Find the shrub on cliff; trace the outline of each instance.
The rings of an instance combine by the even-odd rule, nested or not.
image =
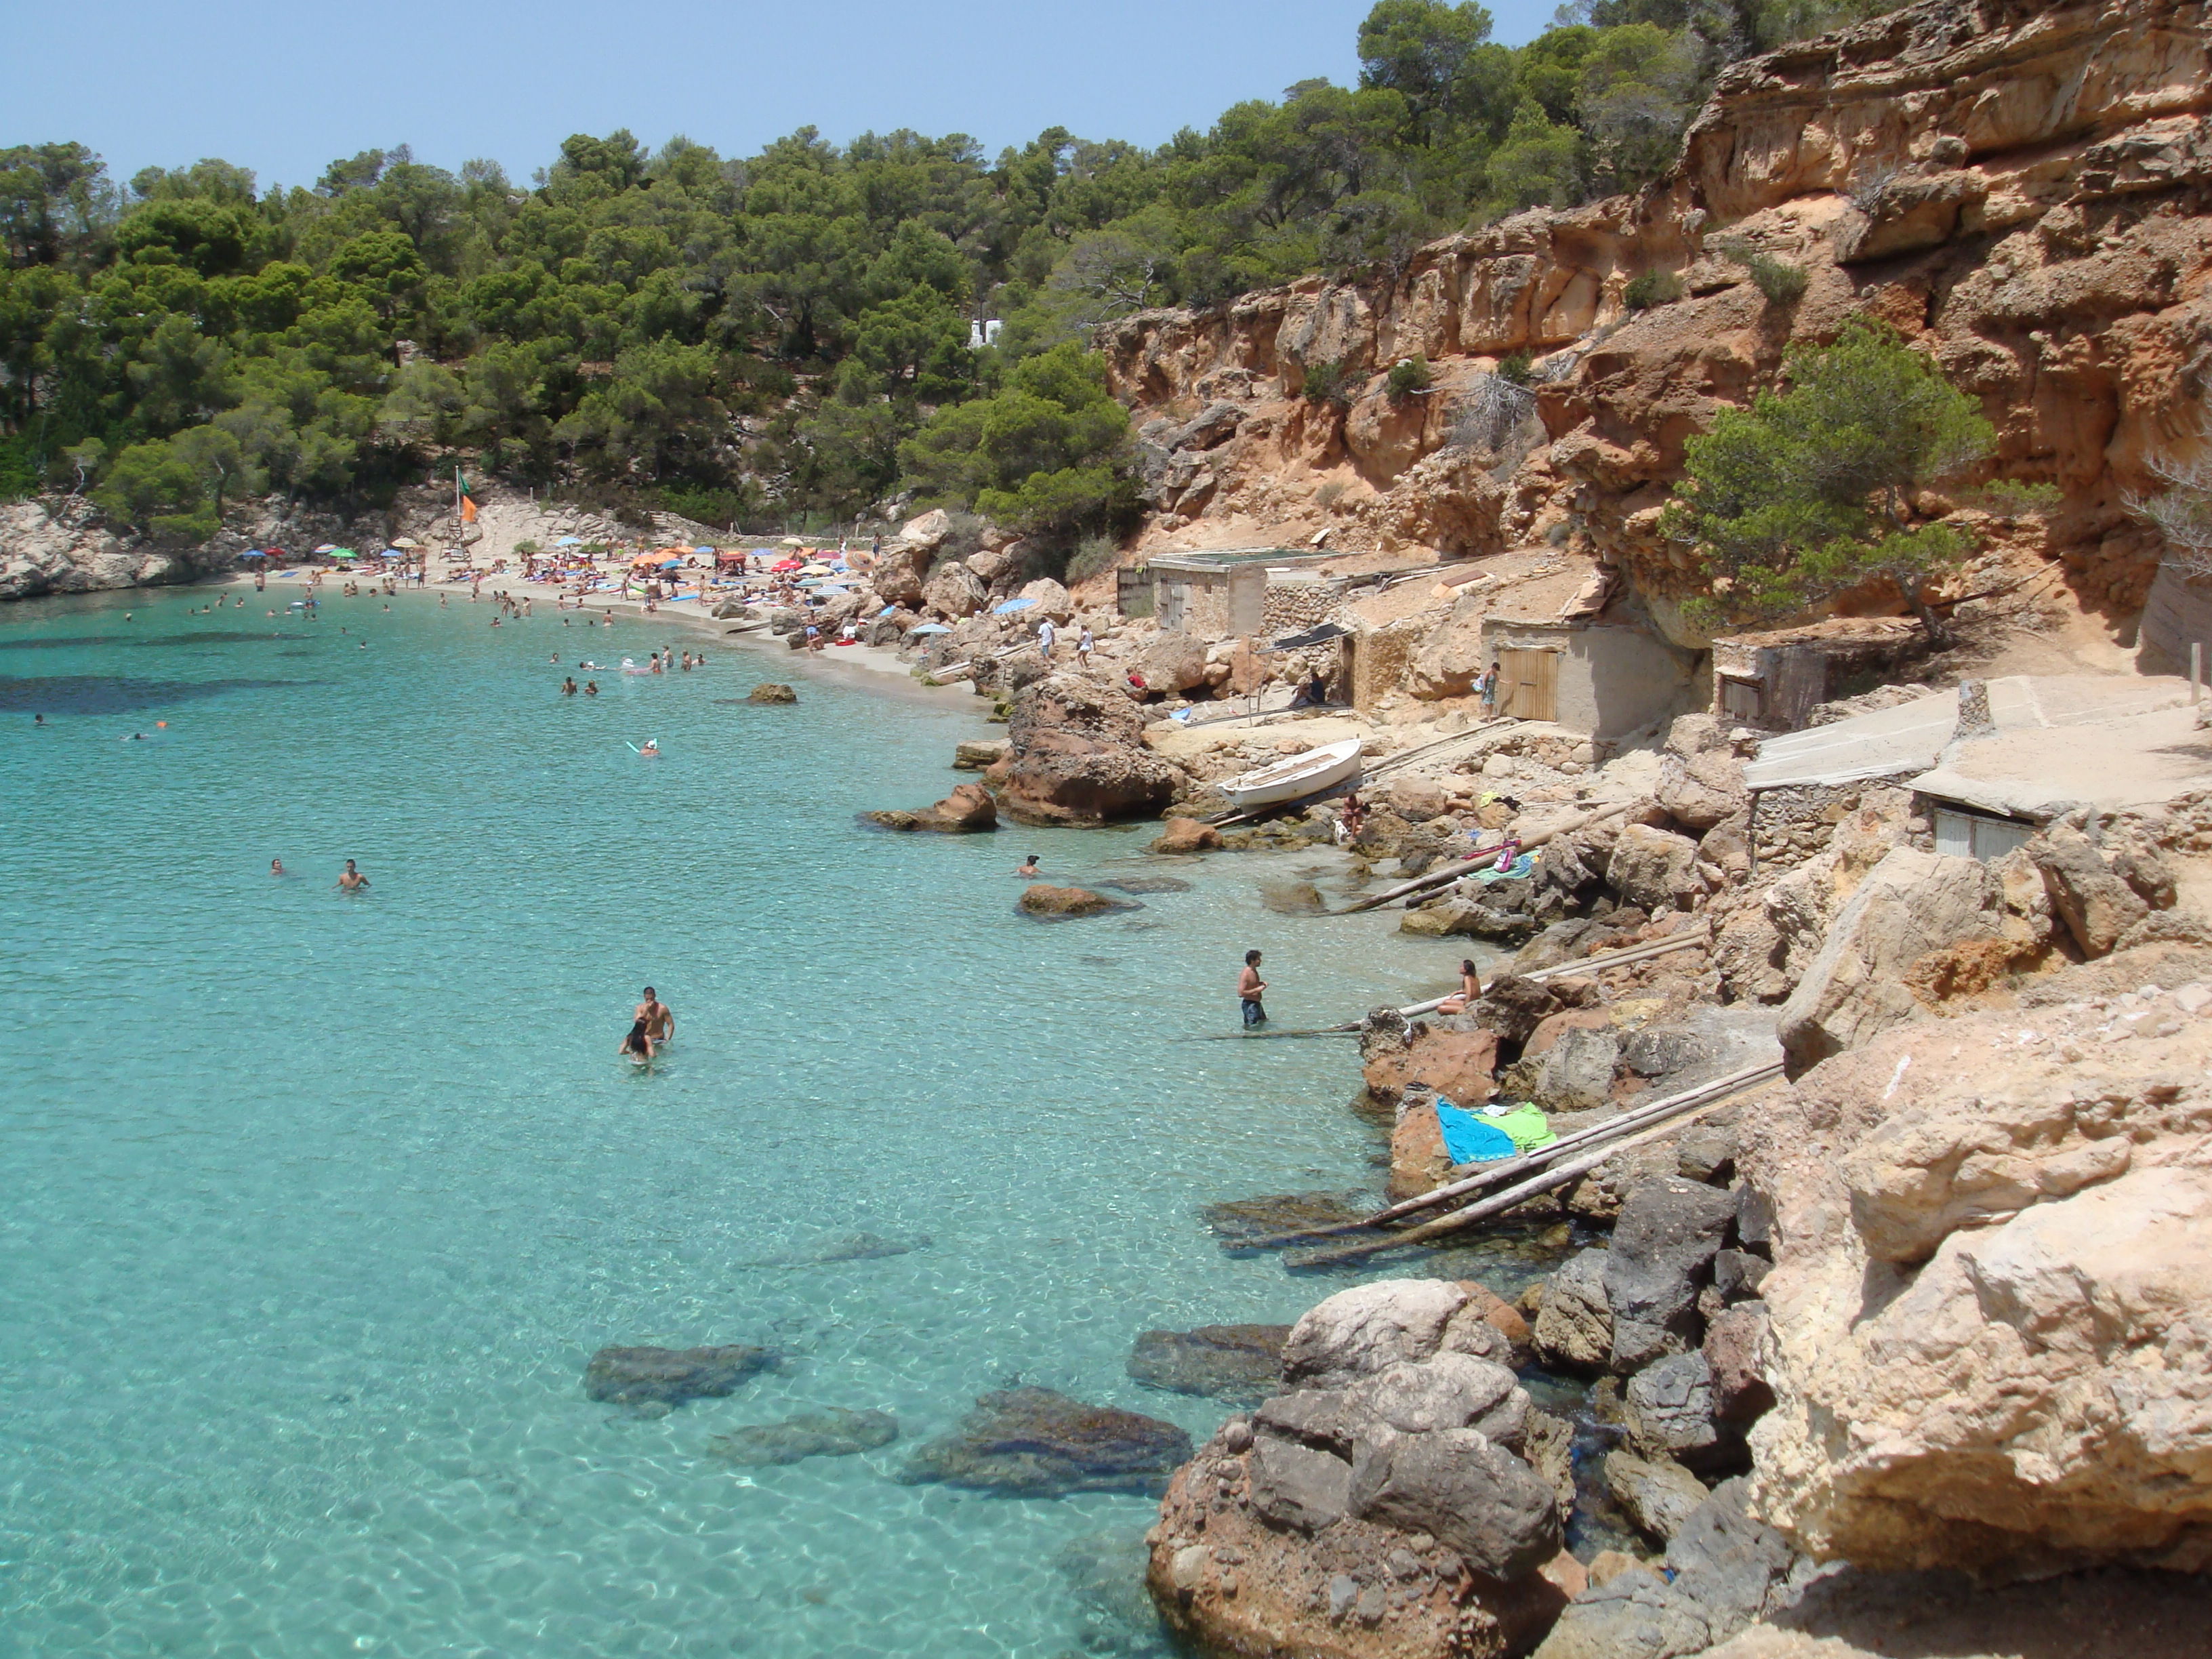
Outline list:
[[[1120,526],[1134,507],[1134,488],[1127,472],[1127,413],[1108,391],[1098,358],[1070,342],[1016,365],[1002,389],[990,397],[940,410],[898,449],[902,468],[926,500],[972,506],[975,511],[1022,534],[1070,548],[1081,532]]]
[[[1639,311],[1673,302],[1683,297],[1685,288],[1680,277],[1674,273],[1663,271],[1646,271],[1630,280],[1624,289],[1623,301],[1631,311]]]
[[[1946,633],[1925,596],[1929,580],[1972,551],[1969,533],[1946,522],[1914,523],[1911,499],[1923,486],[1963,471],[1990,453],[1995,433],[1973,399],[1948,386],[1934,362],[1881,325],[1856,321],[1830,347],[1792,347],[1784,369],[1785,386],[1760,392],[1750,408],[1723,410],[1709,432],[1687,441],[1686,474],[1662,522],[1665,534],[1695,545],[1713,592],[1692,607],[1714,625],[1731,618],[1774,620],[1802,613],[1840,593],[1883,578],[1893,580],[1934,643]]]

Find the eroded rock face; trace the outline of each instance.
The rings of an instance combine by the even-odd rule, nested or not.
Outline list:
[[[2027,1006],[1891,1032],[1863,1049],[1828,1060],[1746,1122],[1743,1169],[1771,1208],[1777,1267],[1759,1288],[1771,1322],[1766,1377],[1778,1401],[1752,1431],[1759,1512],[1814,1553],[1874,1565],[2018,1572],[2087,1562],[2132,1562],[2199,1571],[2212,1564],[2212,952],[2169,945],[2134,950],[2042,981]],[[2180,994],[2124,988],[2179,984]]]
[[[1000,787],[1000,809],[1018,822],[1041,824],[1085,824],[1157,813],[1171,801],[1181,772],[1142,745],[1143,720],[1133,701],[1118,689],[1070,672],[1050,675],[1022,689],[1008,726],[1009,757],[992,771]]]
[[[1159,1492],[1173,1469],[1190,1455],[1190,1438],[1175,1425],[1127,1411],[1085,1405],[1047,1389],[1027,1387],[983,1395],[957,1430],[918,1447],[898,1479],[909,1484],[929,1481],[1032,1496],[1090,1491]]]
[[[104,526],[88,502],[75,500],[0,504],[0,600],[189,581],[234,562],[231,553],[161,544]]]
[[[1929,1007],[1915,994],[1906,975],[1914,964],[1943,949],[2002,935],[2003,910],[2002,890],[1990,867],[1971,858],[1951,857],[1899,846],[1890,850],[1858,885],[1830,927],[1778,1021],[1778,1034],[1793,1068],[1800,1070],[1901,1024],[1931,1016]]]

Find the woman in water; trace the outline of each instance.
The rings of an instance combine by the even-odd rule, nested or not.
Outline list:
[[[617,1050],[636,1065],[649,1064],[654,1055],[655,1045],[643,1019],[636,1019]]]

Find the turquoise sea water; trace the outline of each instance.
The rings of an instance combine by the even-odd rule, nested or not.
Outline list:
[[[1142,1328],[1292,1317],[1330,1285],[1221,1255],[1195,1212],[1224,1198],[1371,1183],[1374,1138],[1347,1109],[1357,1060],[1348,1042],[1189,1041],[1235,1028],[1234,971],[1247,945],[1266,947],[1279,1024],[1315,1024],[1448,985],[1454,951],[1389,937],[1387,921],[1329,922],[1270,915],[1256,887],[1330,860],[1224,858],[1176,869],[1199,884],[1122,917],[1047,927],[1016,915],[1013,866],[1032,848],[1063,878],[1156,870],[1134,833],[1013,830],[988,837],[896,836],[856,827],[857,811],[936,799],[981,704],[811,670],[796,708],[726,704],[788,660],[732,646],[693,674],[601,681],[596,702],[555,696],[565,665],[700,642],[678,629],[489,623],[489,605],[331,599],[318,622],[186,613],[207,592],[25,604],[0,613],[0,986],[9,1004],[0,1121],[0,1655],[15,1656],[1037,1656],[1145,1648],[1067,1565],[1110,1536],[1109,1582],[1153,1508],[1137,1496],[1008,1500],[891,1480],[908,1449],[1015,1377],[1211,1431],[1226,1408],[1135,1384],[1122,1365]],[[580,1374],[600,1345],[735,1343],[778,1348],[783,1369],[653,1421],[585,1400]],[[710,1437],[816,1405],[893,1411],[904,1438],[877,1453],[743,1471],[703,1454]],[[617,1056],[631,1006],[649,980],[678,1014],[678,1042],[649,1075]],[[877,1260],[777,1266],[857,1230],[927,1246]],[[358,898],[332,890],[349,855],[374,883]]]

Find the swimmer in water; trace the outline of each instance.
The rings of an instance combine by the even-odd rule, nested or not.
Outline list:
[[[660,752],[654,739],[648,738],[638,751],[641,757],[655,758],[660,757]]]
[[[595,697],[599,692],[595,681],[587,681],[584,689],[584,695]]]
[[[118,741],[144,741],[145,738],[143,732],[134,732]]]
[[[572,677],[565,678],[560,692],[565,696],[572,696],[577,694],[579,687]]]
[[[368,878],[358,872],[356,861],[349,858],[336,885],[340,889],[349,892],[367,890],[370,884]]]
[[[272,877],[283,877],[286,874],[281,861],[281,858],[272,858],[270,872]]]
[[[634,1018],[646,1028],[647,1035],[657,1043],[665,1043],[672,1039],[674,1024],[672,1012],[659,1000],[654,988],[644,987],[643,1000],[634,1012]]]
[[[1018,869],[1015,874],[1024,878],[1036,878],[1040,872],[1040,855],[1030,854]]]
[[[618,1051],[635,1065],[649,1065],[654,1054],[654,1044],[643,1019],[637,1019],[621,1043]]]
[[[43,713],[34,714],[34,726],[44,726],[46,723]]]

